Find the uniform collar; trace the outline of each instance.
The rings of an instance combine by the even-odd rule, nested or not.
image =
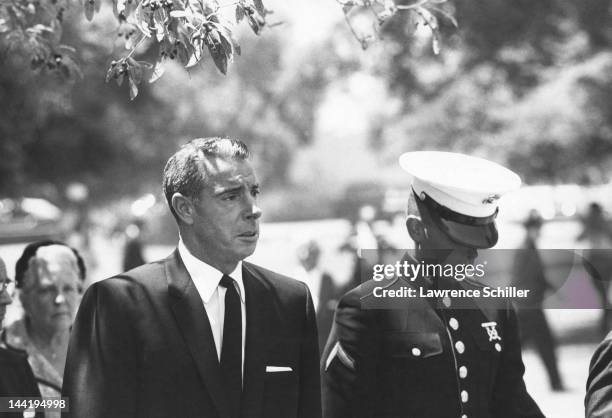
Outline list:
[[[186,269],[195,285],[204,303],[208,303],[216,290],[224,274],[222,272],[197,258],[191,253],[180,238],[178,245],[179,254],[184,264]],[[237,283],[241,301],[244,305],[245,301],[245,292],[242,271],[242,261],[239,261],[234,271],[228,275]]]

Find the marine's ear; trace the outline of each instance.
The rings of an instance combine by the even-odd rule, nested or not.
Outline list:
[[[177,192],[172,195],[171,201],[172,207],[178,218],[184,223],[190,225],[194,223],[193,217],[195,213],[195,209],[191,199]]]
[[[413,241],[417,244],[421,244],[428,238],[427,233],[427,229],[424,223],[420,217],[413,215],[409,215],[406,221],[406,226],[408,233]]]

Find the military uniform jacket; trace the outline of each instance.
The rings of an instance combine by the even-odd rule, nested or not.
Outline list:
[[[362,309],[362,302],[373,297],[372,291],[382,283],[369,281],[347,293],[340,301],[331,333],[322,358],[323,412],[324,418],[487,418],[543,417],[541,411],[527,392],[523,379],[524,370],[515,314],[509,303],[504,301],[501,309],[481,309],[472,298],[468,300],[474,309],[453,309],[453,300],[446,299],[449,309],[436,308],[436,303],[424,298],[403,298],[404,309]],[[397,278],[388,288],[407,287],[417,289],[425,284],[425,278],[413,282]],[[445,285],[468,287],[482,286],[476,283],[461,282],[445,279]]]

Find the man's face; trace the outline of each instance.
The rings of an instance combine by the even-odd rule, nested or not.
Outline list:
[[[475,248],[466,246],[455,242],[449,238],[447,234],[438,227],[438,226],[428,214],[424,214],[423,219],[425,223],[427,231],[427,239],[422,242],[422,250],[426,257],[438,263],[442,263],[454,265],[465,264],[473,264],[478,254]]]
[[[6,314],[7,307],[12,301],[11,297],[7,289],[0,292],[0,328]],[[9,279],[7,274],[6,267],[2,259],[0,259],[0,284],[7,283]]]
[[[259,193],[259,183],[253,169],[247,160],[236,160],[217,157],[210,157],[204,160],[204,167],[206,179],[206,185],[199,195],[198,199],[193,199],[195,213],[193,217],[194,223],[190,225],[196,238],[197,254],[202,255],[206,262],[218,268],[232,268],[241,260],[251,255],[255,250],[259,235],[259,219],[261,215],[261,211],[257,205],[257,197]]]
[[[81,287],[76,256],[68,247],[60,245],[52,245],[39,248],[35,256],[30,260],[28,268],[25,273],[23,287],[20,294],[20,298],[25,312],[34,325],[55,332],[69,329],[73,322],[80,299]]]

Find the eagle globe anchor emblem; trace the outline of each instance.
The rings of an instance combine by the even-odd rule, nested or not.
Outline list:
[[[495,322],[485,322],[487,323],[482,323],[481,326],[486,329],[489,339],[489,341],[494,341],[498,340],[501,341],[501,338],[498,333],[496,327],[497,323]]]

